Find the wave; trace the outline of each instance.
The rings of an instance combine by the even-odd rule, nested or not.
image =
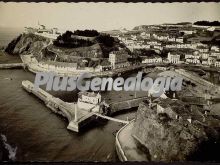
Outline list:
[[[1,138],[3,142],[5,148],[8,152],[8,156],[9,160],[15,161],[16,159],[17,147],[13,148],[10,144],[7,143],[7,137],[5,135],[1,134]]]

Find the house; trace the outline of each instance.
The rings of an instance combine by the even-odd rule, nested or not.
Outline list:
[[[183,30],[179,32],[185,33],[183,34],[185,35],[193,34],[195,32],[191,30]]]
[[[161,43],[159,43],[156,41],[147,41],[147,44],[153,46],[157,45],[161,45]]]
[[[176,37],[176,42],[183,43],[184,41],[183,37],[178,37],[177,39]]]
[[[212,51],[211,50],[210,55],[211,57],[215,57],[219,59],[220,59],[220,52]]]
[[[215,61],[214,67],[215,66],[216,67],[220,67],[220,60],[219,60]]]
[[[186,61],[188,63],[199,64],[200,62],[200,60],[195,58],[187,58]]]
[[[162,58],[158,56],[154,57],[145,57],[142,59],[142,63],[161,63],[162,62]]]
[[[125,51],[121,50],[122,51],[114,51],[109,54],[109,61],[111,64],[112,69],[114,69],[126,67],[130,66],[130,64],[127,59],[128,59],[129,55]]]
[[[176,38],[171,36],[169,36],[167,40],[170,42],[175,42],[176,40]]]
[[[159,40],[162,41],[167,41],[169,37],[168,34],[155,34],[154,37]]]
[[[99,104],[101,103],[101,95],[99,93],[91,92],[79,92],[78,94],[78,98],[77,105],[79,108],[84,109],[88,111],[99,112],[101,111],[101,108]]]
[[[211,51],[219,52],[220,50],[220,48],[216,46],[212,46],[211,49]]]
[[[163,47],[159,45],[152,46],[154,47],[152,48],[157,49],[161,51],[163,50]]]
[[[205,46],[197,46],[197,50],[202,53],[206,53],[210,50]]]
[[[169,51],[168,56],[167,58],[170,63],[180,63],[180,55],[178,54],[174,54],[170,52]]]
[[[214,65],[216,60],[217,59],[213,57],[209,57],[208,60],[208,65]]]
[[[208,60],[206,59],[207,60],[202,60],[202,65],[208,65]]]
[[[139,35],[144,39],[146,39],[151,37],[151,34],[149,33],[143,32]]]

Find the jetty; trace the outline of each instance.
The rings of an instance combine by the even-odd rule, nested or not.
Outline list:
[[[58,98],[53,96],[47,92],[40,88],[35,88],[33,83],[27,80],[23,80],[25,81],[22,81],[22,87],[28,92],[33,94],[43,101],[47,107],[55,113],[59,114],[68,119],[69,125],[68,123],[67,129],[68,129],[75,132],[79,132],[81,128],[89,123],[98,117],[120,123],[127,124],[130,122],[128,121],[118,119],[108,116],[106,116],[96,111],[94,111],[102,102],[91,107],[91,106],[87,108],[80,108],[78,103],[71,103],[65,102],[62,100]]]
[[[0,69],[12,69],[25,68],[25,64],[23,63],[10,63],[8,64],[0,64]]]

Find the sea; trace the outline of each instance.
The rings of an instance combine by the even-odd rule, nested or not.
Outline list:
[[[85,161],[118,161],[118,160],[115,148],[115,137],[116,133],[123,125],[123,124],[111,121],[99,120],[93,122],[86,127],[79,133],[77,133],[67,130],[67,120],[59,115],[52,113],[49,109],[45,107],[44,103],[33,95],[26,92],[21,86],[22,80],[29,80],[33,82],[35,75],[26,70],[20,69],[13,69],[9,70],[0,70],[0,160],[13,161],[56,161],[74,162]],[[0,46],[6,46],[10,41],[21,33],[23,29],[7,28],[0,28]],[[76,100],[77,95],[76,92],[61,93],[57,92],[52,95],[60,98],[65,101],[70,102]],[[0,54],[0,63],[20,62],[19,57],[6,54],[2,52]],[[133,119],[135,115],[135,109],[116,114],[114,117],[120,119]]]

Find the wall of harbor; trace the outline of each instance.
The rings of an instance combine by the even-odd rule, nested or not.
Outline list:
[[[25,64],[21,63],[12,63],[8,64],[0,64],[0,69],[15,69],[24,68],[25,66]]]

